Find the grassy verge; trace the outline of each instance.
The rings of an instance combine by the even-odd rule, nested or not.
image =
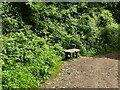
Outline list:
[[[44,88],[48,81],[49,81],[55,78],[58,74],[59,73],[63,70],[61,70],[62,65],[67,61],[59,61],[56,65],[53,71],[55,72],[48,78],[50,79],[44,80],[44,81],[40,83],[40,88]]]

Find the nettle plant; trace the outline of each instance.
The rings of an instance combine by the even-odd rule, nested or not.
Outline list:
[[[2,56],[2,60],[4,63],[2,68],[3,70],[3,81],[2,81],[4,89],[5,88],[11,88],[9,87],[15,88],[19,87],[21,88],[36,87],[39,85],[40,81],[45,80],[43,79],[48,79],[49,76],[54,73],[55,69],[55,68],[57,65],[57,64],[61,58],[58,56],[57,55],[57,51],[54,50],[54,47],[49,47],[51,46],[46,45],[45,39],[43,38],[38,37],[35,35],[30,33],[25,35],[23,32],[18,33],[18,32],[14,33],[10,33],[9,36],[3,36],[3,45]],[[26,81],[26,80],[31,80],[27,82]],[[24,85],[25,81],[27,83]],[[25,75],[23,74],[26,73]],[[16,74],[17,73],[19,74]]]

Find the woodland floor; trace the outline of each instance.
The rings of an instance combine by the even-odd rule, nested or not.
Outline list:
[[[118,88],[118,62],[120,59],[120,52],[114,52],[116,53],[111,53],[106,55],[102,55],[91,57],[81,57],[70,62],[65,62],[63,66],[61,67],[62,71],[54,78],[46,82],[43,86],[45,88]]]

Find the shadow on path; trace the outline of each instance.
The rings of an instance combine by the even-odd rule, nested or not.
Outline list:
[[[99,55],[92,57],[95,58],[107,58],[116,60],[120,60],[120,51],[116,51],[118,52],[114,52],[104,55]]]

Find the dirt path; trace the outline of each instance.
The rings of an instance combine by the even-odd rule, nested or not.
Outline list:
[[[65,62],[65,63],[61,69],[62,69],[62,72],[57,75],[56,78],[53,79],[47,82],[44,86],[44,88],[118,88],[118,62],[120,59],[120,52],[116,52],[103,56],[87,57],[81,57],[76,60],[69,62]]]

